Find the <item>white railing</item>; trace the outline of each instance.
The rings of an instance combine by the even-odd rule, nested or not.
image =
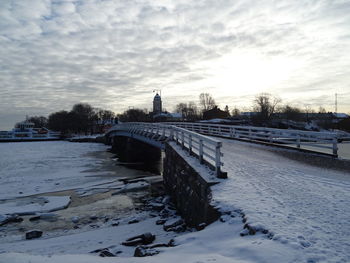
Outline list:
[[[337,144],[338,142],[336,133],[328,132],[315,132],[296,130],[267,128],[250,126],[237,126],[216,124],[192,123],[175,122],[166,124],[172,125],[203,134],[214,136],[261,141],[272,143],[285,144],[295,146],[299,149],[305,146],[309,146],[313,148],[328,149],[332,151],[333,155],[337,155],[338,148]]]
[[[160,142],[173,141],[180,145],[183,150],[188,151],[192,155],[198,158],[201,164],[205,163],[211,168],[213,169],[218,177],[224,176],[221,170],[222,163],[220,158],[224,155],[221,152],[222,143],[218,140],[203,135],[183,128],[170,125],[147,123],[124,123],[113,126],[107,133],[107,135],[115,132],[122,131],[137,135]]]

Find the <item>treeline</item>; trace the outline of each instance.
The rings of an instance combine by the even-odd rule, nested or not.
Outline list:
[[[255,96],[252,102],[252,106],[245,109],[245,112],[235,106],[231,111],[227,104],[222,111],[218,109],[216,101],[210,93],[201,93],[196,101],[180,102],[175,106],[174,111],[182,114],[182,121],[190,121],[192,122],[202,120],[205,112],[215,108],[215,112],[224,113],[220,115],[233,119],[247,120],[247,124],[252,125],[273,127],[274,123],[284,120],[298,122],[308,122],[317,118],[319,126],[327,129],[334,128],[350,131],[350,117],[339,122],[335,126],[333,120],[334,116],[331,112],[327,112],[322,106],[318,110],[314,110],[309,107],[303,109],[286,104],[282,105],[282,100],[268,93],[261,93]],[[150,112],[146,109],[130,108],[122,113],[117,115],[112,111],[95,108],[88,104],[84,103],[74,104],[71,111],[60,111],[50,114],[48,118],[41,116],[30,117],[29,120],[35,124],[35,127],[47,127],[52,130],[59,131],[64,134],[71,133],[96,133],[103,132],[103,127],[106,123],[117,119],[123,122],[151,122],[155,120]]]
[[[48,118],[41,116],[34,116],[27,119],[34,124],[36,128],[46,127],[50,129],[55,131],[59,131],[64,134],[73,133],[83,133],[88,134],[101,132],[104,125],[109,122],[113,122],[116,116],[114,112],[107,110],[96,108],[94,108],[90,105],[86,103],[78,103],[73,106],[71,111],[67,111],[63,110],[50,114]]]

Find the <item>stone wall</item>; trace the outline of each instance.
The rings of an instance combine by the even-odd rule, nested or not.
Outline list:
[[[165,156],[163,166],[163,177],[165,188],[170,195],[178,210],[184,218],[187,224],[191,226],[198,226],[203,223],[209,224],[218,219],[219,213],[215,208],[210,205],[211,195],[210,186],[214,184],[213,182],[208,182],[203,178],[184,160],[182,156],[177,153],[169,144],[166,144],[165,151]]]

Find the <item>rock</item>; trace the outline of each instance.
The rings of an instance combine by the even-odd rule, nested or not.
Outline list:
[[[146,245],[152,243],[155,239],[155,235],[150,234],[152,233],[147,232],[147,233],[129,238],[124,242],[121,244],[127,246]]]
[[[241,237],[249,235],[249,233],[248,229],[245,229],[240,232],[240,236],[243,236]]]
[[[158,214],[154,212],[150,212],[152,213],[149,213],[150,217],[157,217],[158,215]]]
[[[152,208],[150,209],[152,209],[156,211],[160,211],[164,209],[165,205],[164,207],[164,204],[160,203],[157,203],[153,202],[148,205]]]
[[[169,204],[170,202],[170,196],[166,196],[162,199],[162,203],[165,204]]]
[[[36,216],[29,218],[29,221],[36,221],[40,219],[40,215],[39,215],[37,216]]]
[[[186,225],[184,224],[177,226],[169,229],[168,231],[173,231],[177,233],[183,232],[186,231]]]
[[[32,230],[27,232],[26,233],[25,235],[26,239],[30,240],[28,239],[31,239],[38,238],[42,236],[43,232],[39,230]]]
[[[78,223],[80,219],[78,218],[80,217],[75,216],[71,218],[71,221],[74,223]]]
[[[168,243],[169,248],[170,247],[174,247],[175,245],[175,240],[174,239],[170,239]]]
[[[106,250],[102,250],[99,255],[101,257],[114,257],[116,256],[107,249]]]
[[[142,257],[151,256],[155,255],[159,253],[159,251],[153,249],[147,248],[146,248],[139,246],[138,248],[137,246],[134,252],[134,257]]]
[[[184,224],[184,221],[181,219],[172,219],[174,220],[169,220],[163,225],[163,229],[166,231],[170,231],[170,229],[178,226]]]
[[[101,248],[94,250],[88,253],[98,253],[106,250],[109,251],[109,248],[107,247],[105,248]]]
[[[175,246],[175,242],[174,239],[170,239],[168,243],[163,243],[155,244],[151,246],[148,246],[148,248],[152,248],[163,247],[173,247]]]
[[[196,230],[199,231],[203,230],[207,225],[206,223],[202,223],[196,226]]]
[[[145,257],[146,255],[146,250],[144,248],[140,247],[136,247],[135,251],[134,252],[134,257]]]
[[[90,216],[90,219],[93,220],[97,220],[98,218],[98,217],[94,215],[95,216]]]
[[[140,221],[137,219],[133,219],[129,221],[128,224],[132,224],[137,223]]]
[[[142,237],[144,244],[148,244],[152,243],[155,239],[155,235],[150,234],[152,233],[146,232],[148,233],[144,233],[142,236]]]
[[[165,208],[161,211],[160,211],[159,215],[160,217],[165,218],[172,216],[174,213],[174,211],[171,211]]]
[[[12,216],[10,217],[8,222],[11,223],[18,223],[23,221],[23,218],[22,218],[17,215]]]
[[[167,221],[164,219],[160,219],[156,221],[156,225],[162,225]]]
[[[249,235],[255,235],[256,234],[256,230],[253,228],[249,228]]]
[[[8,223],[16,223],[24,221],[22,220],[24,219],[20,217],[16,214],[12,214],[14,215],[0,215],[0,226],[4,225]]]

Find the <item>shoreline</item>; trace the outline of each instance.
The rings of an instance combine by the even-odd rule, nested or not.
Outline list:
[[[75,187],[68,189],[31,194],[24,196],[17,196],[0,200],[0,206],[12,209],[18,205],[24,207],[35,207],[31,210],[19,215],[13,212],[11,222],[0,221],[1,226],[0,237],[0,255],[13,252],[29,253],[35,255],[49,255],[55,252],[50,249],[43,253],[41,246],[45,240],[55,243],[55,240],[70,239],[83,235],[94,236],[96,231],[104,232],[110,229],[118,232],[119,228],[124,230],[124,241],[135,233],[133,229],[136,224],[140,235],[148,231],[154,232],[160,241],[167,243],[176,236],[175,232],[170,234],[162,228],[166,221],[174,218],[181,223],[181,229],[177,228],[178,232],[186,231],[186,227],[167,197],[165,197],[161,176],[142,170],[130,169],[130,163],[125,167],[123,163],[118,163],[114,155],[106,149],[102,151],[93,151],[81,155],[97,160],[94,165],[80,172],[87,173],[84,177],[111,178],[107,182],[103,180],[99,183],[80,188]],[[132,256],[135,248],[125,247],[119,242],[114,242],[113,246],[118,247],[118,251],[108,251],[119,256]],[[77,250],[78,253],[89,254],[89,252],[101,249],[101,245],[108,241],[102,239],[94,243],[92,251]],[[26,240],[26,234],[34,229],[42,232],[41,236],[31,240]],[[65,202],[58,207],[50,206],[51,201],[56,198],[64,198]],[[119,171],[133,171],[127,176],[120,176]],[[51,207],[49,211],[34,210],[45,206],[45,205]],[[61,253],[65,254],[70,249],[63,245]],[[150,221],[154,221],[152,229],[148,229]],[[153,218],[162,217],[161,223]],[[99,256],[100,251],[95,253]]]

